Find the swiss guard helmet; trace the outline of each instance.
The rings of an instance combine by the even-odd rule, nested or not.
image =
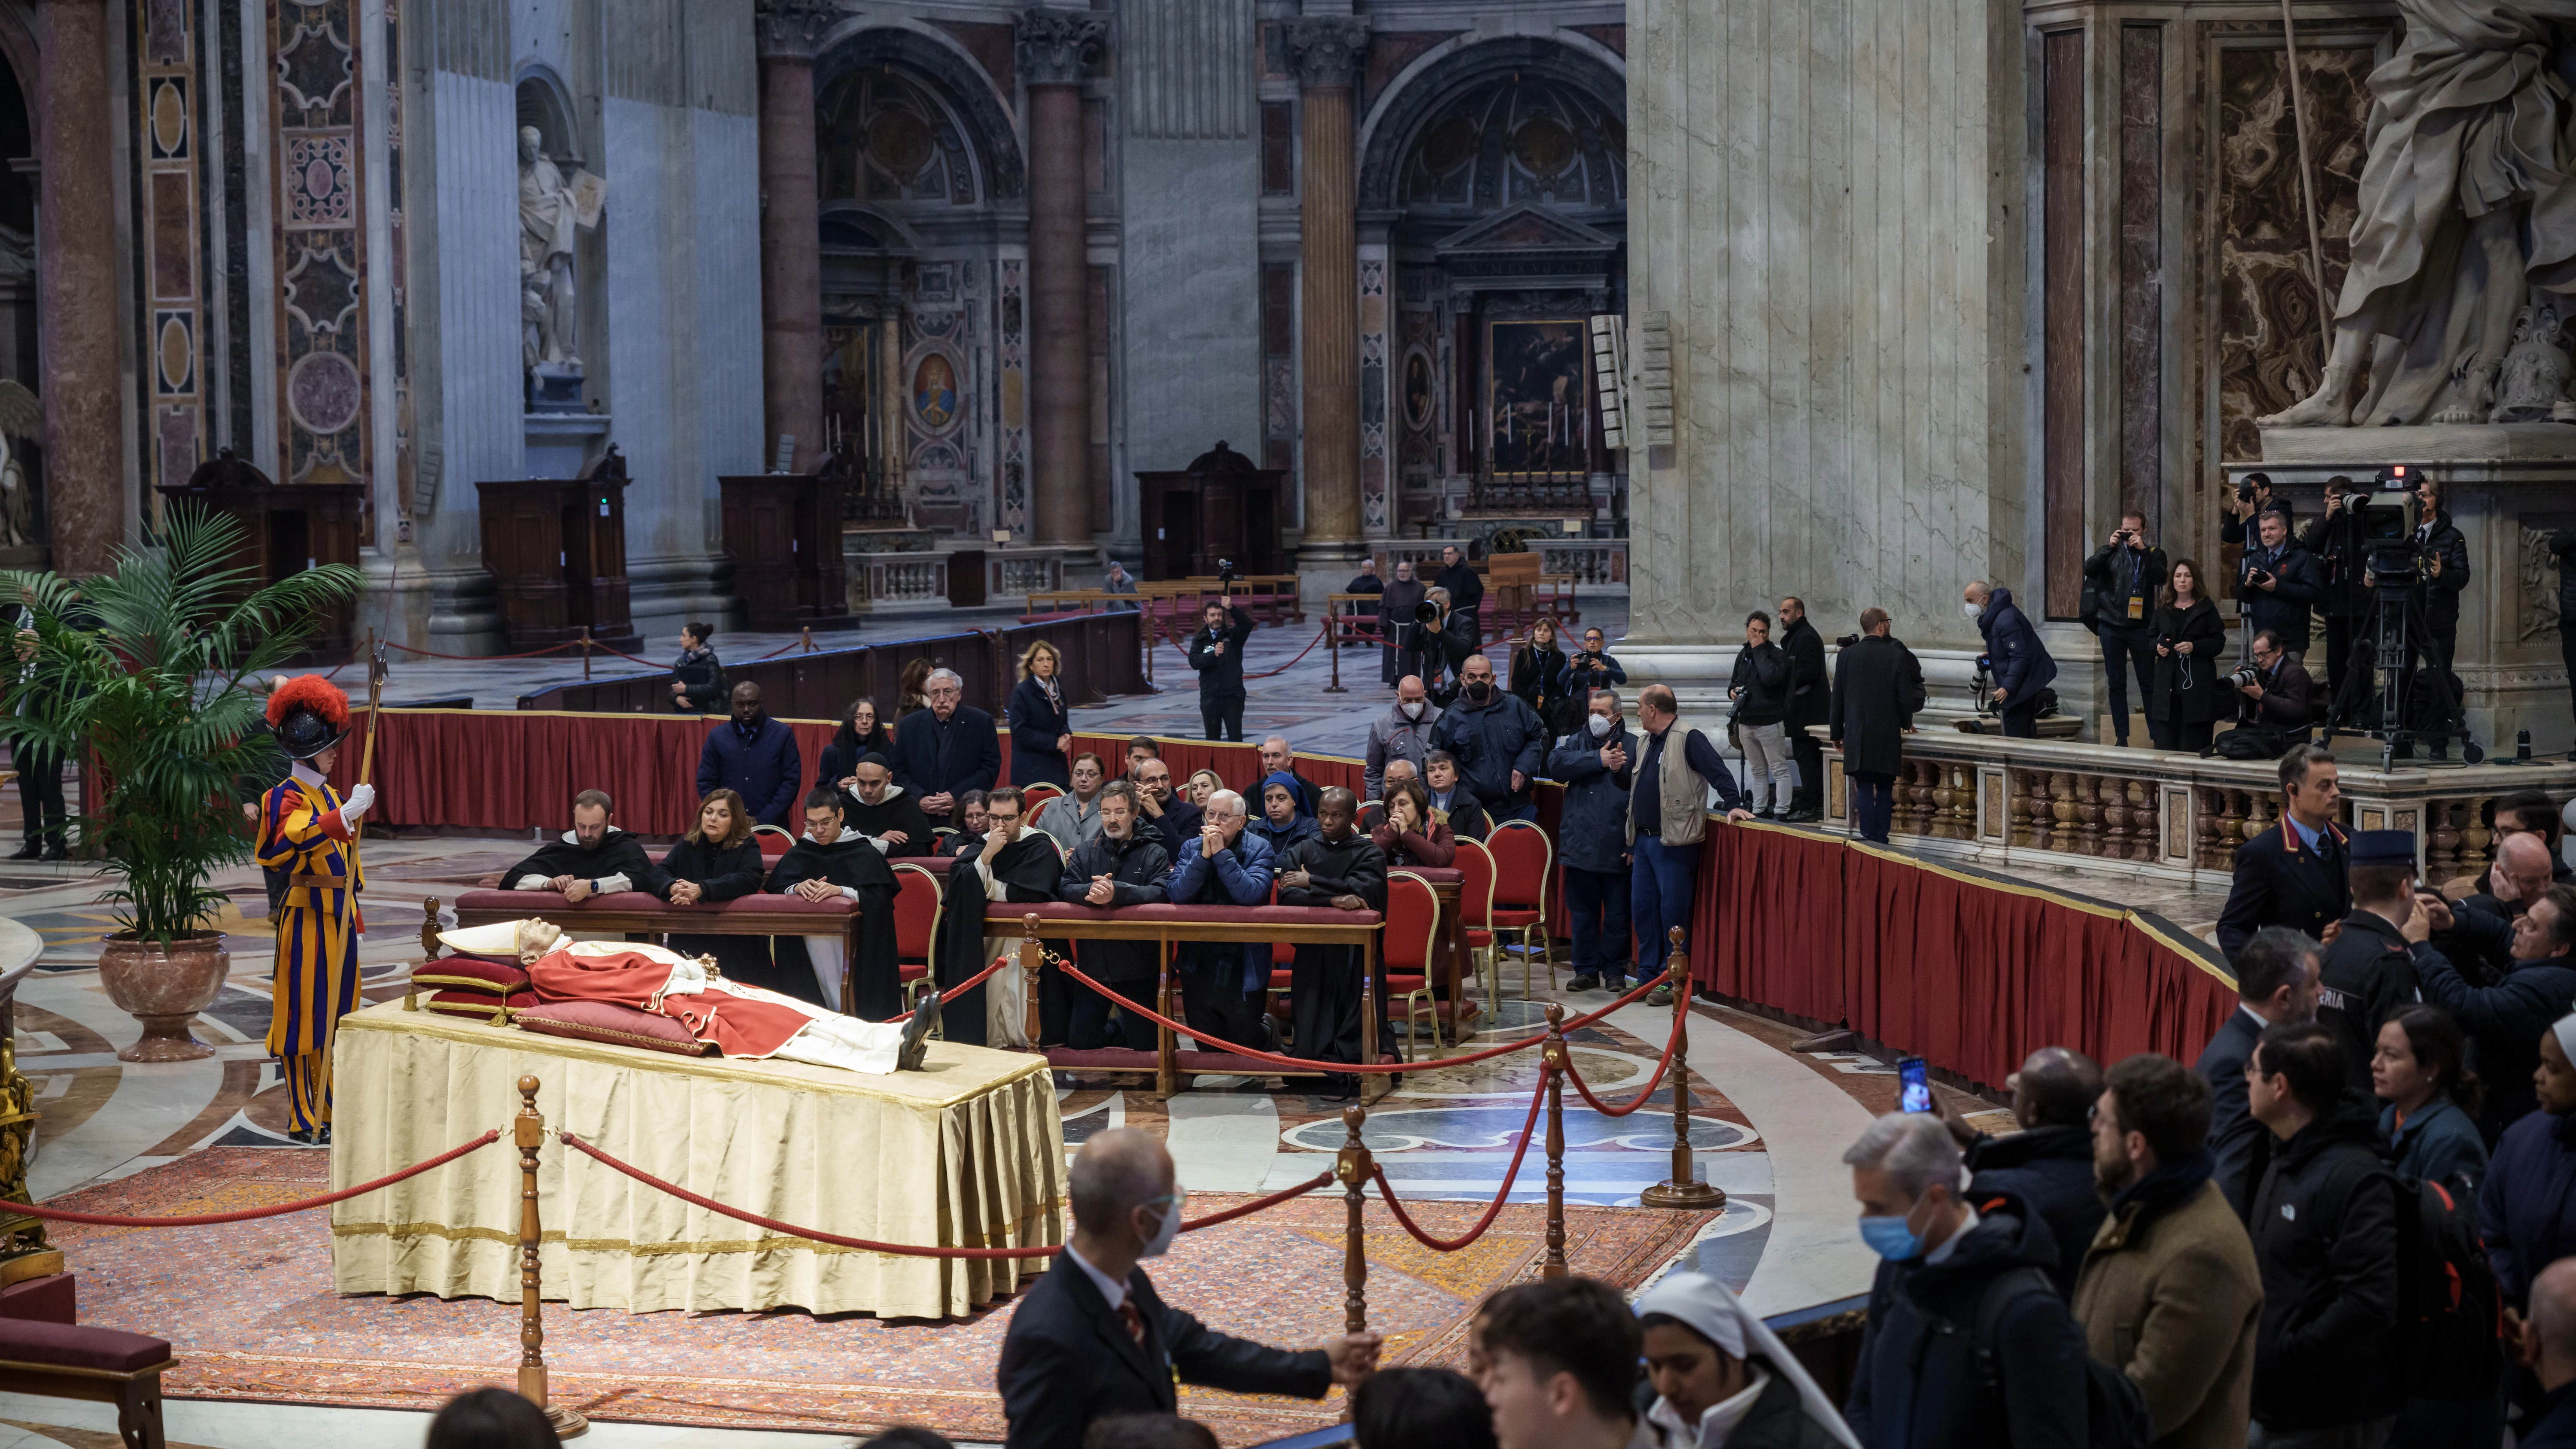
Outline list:
[[[346,735],[349,717],[349,702],[347,694],[318,675],[308,674],[284,682],[271,696],[265,710],[277,744],[290,760],[307,761],[339,742]]]

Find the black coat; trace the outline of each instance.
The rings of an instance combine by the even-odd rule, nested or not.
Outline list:
[[[2349,1092],[2336,1106],[2277,1148],[2256,1192],[2248,1225],[2264,1291],[2253,1388],[2253,1416],[2270,1430],[2287,1431],[2366,1421],[2394,1413],[2405,1398],[2391,1330],[2398,1310],[2398,1235],[2393,1181],[2376,1149],[2377,1105]]]
[[[2035,625],[2019,607],[2011,590],[2004,586],[1993,587],[1977,622],[1987,656],[1992,660],[1993,686],[2009,692],[2002,706],[2011,710],[2031,703],[2055,678],[2059,669],[2048,653]]]
[[[1991,1193],[2013,1193],[2044,1222],[2058,1249],[2058,1261],[2050,1270],[2061,1297],[2070,1300],[2086,1253],[2107,1211],[2094,1189],[2092,1141],[2089,1126],[2055,1125],[2029,1129],[2006,1137],[1981,1139],[1969,1155],[1971,1201],[1982,1201]]]
[[[2211,1088],[2212,1108],[2207,1144],[2215,1160],[2213,1177],[2240,1218],[2244,1216],[2255,1180],[2248,1173],[2257,1168],[2260,1142],[2269,1141],[2269,1130],[2252,1117],[2244,1071],[2264,1025],[2240,1005],[2211,1039],[2192,1068]]]
[[[1243,649],[1255,625],[1251,615],[1240,606],[1228,606],[1232,621],[1225,629],[1212,631],[1204,625],[1190,637],[1187,653],[1190,666],[1198,672],[1201,699],[1238,699],[1244,697]],[[1214,646],[1220,642],[1225,646],[1220,654]]]
[[[1480,607],[1485,588],[1483,576],[1463,556],[1459,564],[1443,567],[1434,580],[1436,586],[1447,589],[1453,610],[1462,613],[1472,613]]]
[[[1006,709],[1012,728],[1011,784],[1021,786],[1044,783],[1070,790],[1069,760],[1056,741],[1072,732],[1068,706],[1062,699],[1062,682],[1059,674],[1057,698],[1051,699],[1036,678],[1022,679],[1015,687]]]
[[[1630,868],[1624,833],[1633,781],[1630,766],[1611,772],[1601,762],[1600,751],[1614,744],[1623,747],[1633,765],[1643,751],[1622,718],[1609,736],[1596,738],[1586,729],[1568,735],[1552,753],[1546,773],[1564,784],[1558,835],[1561,862],[1566,868],[1624,876]]]
[[[2263,692],[2259,699],[2247,701],[2254,712],[2249,724],[2294,742],[2304,742],[2315,713],[2316,683],[2297,653],[2284,653],[2271,676],[2259,681]],[[2246,700],[2240,692],[2234,697]]]
[[[1734,700],[1733,721],[1746,729],[1784,722],[1787,714],[1791,664],[1788,656],[1778,646],[1767,641],[1758,648],[1746,647],[1738,651],[1732,673],[1730,692]]]
[[[1448,825],[1453,836],[1483,841],[1490,835],[1493,828],[1489,817],[1474,788],[1462,778],[1451,794],[1444,823]],[[1433,809],[1441,809],[1435,802]]]
[[[2159,547],[2138,550],[2106,543],[2089,556],[2082,571],[2095,590],[2096,606],[2095,622],[2099,627],[2141,633],[2148,630],[2157,611],[2157,593],[2170,577],[2166,551]],[[2138,601],[2139,615],[2133,620],[2128,611],[2133,598]]]
[[[1312,1059],[1359,1063],[1364,1045],[1362,976],[1365,951],[1359,947],[1312,943],[1296,946],[1291,978],[1290,1005],[1297,1052]],[[1339,896],[1356,895],[1372,910],[1383,912],[1387,902],[1387,862],[1368,835],[1354,831],[1338,843],[1316,835],[1299,840],[1275,864],[1275,878],[1296,869],[1308,872],[1310,885],[1278,889],[1280,905],[1330,908]],[[1381,1041],[1386,1041],[1384,994],[1376,996]]]
[[[818,1003],[834,1011],[848,1010],[864,1020],[881,1021],[903,1011],[899,960],[893,914],[897,885],[882,855],[865,840],[845,830],[830,846],[802,838],[772,867],[766,885],[770,893],[784,893],[802,880],[818,879],[856,891],[859,916],[857,956],[847,962],[849,1005],[835,999]],[[804,938],[784,935],[773,939],[773,954],[783,991],[811,1000],[816,987]]]
[[[2240,566],[2237,597],[2246,603],[2249,630],[2254,634],[2269,629],[2279,634],[2289,655],[2303,655],[2310,644],[2313,605],[2325,599],[2327,590],[2320,562],[2294,541],[2286,537],[2276,557],[2258,544],[2248,546]],[[2247,581],[2258,570],[2278,578],[2277,585],[2268,591]]]
[[[1810,726],[1828,723],[1831,688],[1824,641],[1811,622],[1803,616],[1785,630],[1777,642],[1790,661],[1789,700],[1786,722],[1794,734],[1801,734]]]
[[[515,889],[522,876],[535,875],[550,879],[564,874],[591,881],[624,873],[635,890],[666,899],[671,878],[649,857],[636,835],[611,826],[597,848],[585,848],[569,833],[543,846],[502,874],[501,889]]]
[[[1846,772],[1894,776],[1901,768],[1902,732],[1928,700],[1919,661],[1904,644],[1890,637],[1870,635],[1841,651],[1836,664],[1828,711],[1830,738],[1841,746]]]
[[[866,754],[875,753],[887,758],[890,766],[894,747],[892,730],[881,721],[874,726],[871,735],[862,740],[845,720],[821,755],[813,786],[838,786],[839,782],[852,776]],[[853,798],[844,790],[844,799]]]
[[[727,694],[724,673],[719,659],[711,648],[702,648],[694,651],[684,651],[675,658],[672,675],[683,687],[684,694],[674,697],[674,711],[685,714],[700,714],[722,710]]]
[[[2331,868],[2300,842],[2294,825],[2284,816],[2258,835],[2240,845],[2234,855],[2232,888],[2215,930],[2220,948],[2232,961],[2255,932],[2264,926],[2284,926],[2320,940],[2326,925],[2343,919],[2352,907],[2347,872],[2349,846],[2342,828],[2329,821],[2325,837],[2336,843],[2336,861]]]
[[[2368,556],[2348,509],[2321,515],[2297,535],[2299,544],[2317,560],[2324,589],[2314,609],[2325,616],[2357,617],[2368,614],[2373,592],[2363,581]]]
[[[767,867],[756,839],[748,838],[728,850],[715,843],[684,838],[669,849],[661,864],[670,879],[702,886],[701,901],[712,903],[731,900],[762,891]],[[691,955],[711,955],[726,976],[753,985],[776,989],[770,939],[758,936],[674,934],[669,939],[670,949]]]
[[[1125,839],[1113,839],[1104,831],[1071,853],[1061,871],[1056,898],[1066,903],[1083,903],[1095,876],[1110,875],[1114,893],[1111,908],[1166,903],[1170,857],[1155,831],[1133,832]],[[1087,974],[1103,982],[1154,982],[1159,971],[1156,942],[1085,940],[1076,943],[1076,959]]]
[[[2410,946],[2398,928],[2374,912],[2355,908],[2344,917],[2336,940],[2326,946],[2319,983],[2318,1020],[2336,1032],[2345,1056],[2348,1086],[2366,1095],[2371,1091],[2370,1065],[2380,1027],[2393,1009],[2422,1000],[2417,981],[2418,964],[2427,956],[2436,954],[2429,945]]]
[[[1119,1414],[1173,1414],[1177,1407],[1176,1381],[1241,1393],[1283,1394],[1321,1400],[1331,1385],[1330,1363],[1323,1350],[1283,1351],[1209,1330],[1189,1313],[1164,1305],[1141,1266],[1127,1276],[1128,1295],[1147,1327],[1141,1347],[1080,1265],[1062,1258],[1025,1293],[1011,1317],[996,1369],[1008,1424],[1007,1449],[1079,1449],[1092,1421]]]
[[[996,853],[990,868],[1001,891],[998,898],[989,893],[970,856],[981,852],[981,840],[969,847],[961,841],[947,878],[941,927],[933,945],[932,976],[943,996],[941,1015],[943,1040],[981,1046],[987,1043],[985,984],[961,991],[956,986],[980,972],[990,958],[985,954],[986,910],[990,903],[1039,903],[1056,901],[1062,873],[1062,855],[1051,838],[1031,829]],[[1052,943],[1061,955],[1063,942]]]
[[[2432,520],[2432,527],[2419,546],[2439,559],[2439,573],[2423,582],[2426,618],[2432,624],[2457,623],[2460,596],[2471,581],[2472,572],[2464,536],[2445,511],[2437,511]]]
[[[2052,1235],[2024,1206],[2008,1197],[1962,1237],[1953,1253],[1938,1265],[1918,1258],[1878,1265],[1844,1418],[1863,1444],[1903,1443],[1911,1449],[1965,1449],[2009,1443],[2017,1449],[2075,1449],[2086,1442],[2086,1338],[2061,1299],[2048,1292],[2020,1290],[2006,1278],[2020,1268],[2053,1275],[2060,1260]],[[2021,1293],[1995,1326],[1996,1394],[1986,1392],[1973,1338],[1981,1301],[1990,1290]],[[1878,1410],[1909,1403],[1910,1428],[1877,1427]]]
[[[916,793],[901,786],[889,783],[881,800],[871,807],[849,791],[841,791],[845,830],[874,839],[897,831],[905,835],[905,841],[886,844],[882,853],[891,858],[935,854],[935,827],[920,807]]]
[[[1162,809],[1160,817],[1140,813],[1137,827],[1139,832],[1159,838],[1170,858],[1177,861],[1182,845],[1200,833],[1203,811],[1199,805],[1182,800],[1176,794]]]
[[[2202,597],[2183,611],[2169,605],[2156,610],[2152,624],[2155,641],[2168,647],[2180,642],[2190,642],[2191,653],[2169,652],[2156,658],[2153,690],[2146,701],[2147,717],[2158,723],[2200,724],[2234,716],[2228,700],[2238,697],[2220,689],[2217,667],[2225,649],[2225,628],[2214,603]]]
[[[1511,662],[1510,691],[1529,705],[1551,736],[1563,735],[1578,727],[1582,706],[1565,691],[1566,654],[1554,645],[1542,650],[1526,645],[1515,651]]]
[[[892,764],[894,780],[918,796],[945,794],[957,796],[973,790],[991,790],[1000,772],[999,738],[990,713],[960,703],[944,725],[928,707],[905,716],[897,726]],[[962,811],[952,809],[949,820],[935,823],[962,824]]]

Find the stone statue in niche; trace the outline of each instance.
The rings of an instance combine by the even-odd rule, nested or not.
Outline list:
[[[2399,50],[2370,74],[2369,147],[2350,236],[2352,261],[2336,306],[2332,347],[2318,389],[2291,409],[2257,420],[2265,428],[2480,421],[2503,409],[2498,387],[2520,312],[2576,292],[2576,148],[2563,126],[2571,110],[2570,90],[2553,65],[2562,24],[2576,23],[2576,0],[2399,0],[2406,36]],[[2353,401],[2367,364],[2368,388]]]
[[[22,547],[36,543],[33,493],[13,440],[41,438],[44,424],[42,408],[35,395],[15,379],[0,379],[0,546]]]
[[[542,135],[536,127],[522,127],[518,134],[519,247],[522,285],[523,355],[530,411],[580,411],[584,368],[578,353],[577,306],[573,249],[575,225],[595,225],[596,210],[585,224],[575,190],[541,149]]]
[[[2551,421],[2554,410],[2562,406],[2571,368],[2570,358],[2561,341],[2561,315],[2553,303],[2526,308],[2516,323],[2513,344],[2503,363],[2495,409],[2488,421],[2499,423]]]

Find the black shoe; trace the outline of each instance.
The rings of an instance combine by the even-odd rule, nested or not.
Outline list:
[[[41,841],[31,837],[24,842],[21,847],[7,858],[14,860],[29,861],[38,859],[43,848]]]
[[[1602,980],[1602,988],[1614,994],[1623,994],[1635,984],[1623,975],[1604,973]]]
[[[45,862],[62,862],[68,859],[66,847],[60,842],[46,842],[38,859]]]
[[[1596,975],[1588,974],[1578,974],[1570,979],[1567,986],[1568,991],[1586,992],[1598,989],[1602,983]]]
[[[928,1034],[938,1019],[941,993],[930,991],[921,995],[905,1028],[903,1038],[898,1050],[897,1071],[918,1071],[923,1069]]]
[[[331,1141],[331,1129],[328,1123],[313,1128],[290,1130],[287,1135],[289,1141],[301,1147],[328,1147]]]
[[[1782,818],[1785,823],[1816,823],[1822,820],[1821,812],[1813,809],[1797,809]]]

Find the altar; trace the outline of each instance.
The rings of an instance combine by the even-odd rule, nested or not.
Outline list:
[[[388,1004],[344,1017],[335,1043],[333,1187],[365,1182],[509,1124],[519,1110],[518,1077],[538,1076],[544,1120],[651,1174],[727,1205],[831,1234],[896,1243],[966,1247],[1047,1247],[1065,1241],[1065,1146],[1046,1060],[1039,1056],[931,1041],[925,1071],[873,1076],[779,1060],[701,1058],[558,1038]],[[622,1308],[629,1312],[800,1309],[917,1318],[959,1317],[1019,1288],[1046,1260],[961,1260],[883,1254],[785,1237],[682,1202],[563,1147],[549,1135],[539,1175],[544,1296],[580,1308]],[[333,1284],[338,1292],[518,1298],[521,1169],[505,1143],[332,1208]]]

